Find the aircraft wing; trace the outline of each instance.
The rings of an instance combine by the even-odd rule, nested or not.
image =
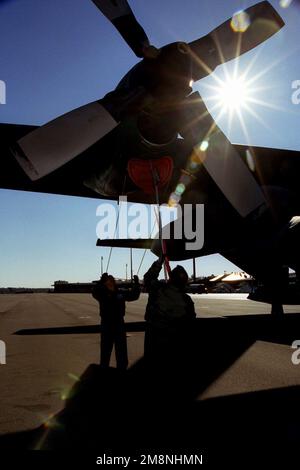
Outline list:
[[[98,247],[103,247],[124,248],[130,248],[147,249],[151,249],[152,246],[154,241],[153,239],[108,239],[104,240],[98,239],[96,245]]]
[[[198,233],[202,228],[200,220],[197,226],[197,221],[194,209],[186,215],[186,221],[179,219],[164,228],[163,236],[167,237],[166,242],[166,250],[171,261],[176,261],[218,253],[230,259],[240,246],[240,253],[246,250],[247,242],[251,247],[255,239],[258,244],[263,235],[262,231],[269,229],[273,234],[272,221],[287,221],[300,213],[300,189],[298,181],[298,177],[300,170],[300,152],[286,149],[276,149],[264,147],[251,147],[240,145],[233,145],[236,152],[254,177],[257,183],[262,189],[268,204],[270,219],[268,223],[266,218],[264,223],[257,231],[255,222],[260,216],[260,207],[244,217],[235,209],[218,183],[206,171],[198,173],[197,177],[186,190],[182,198],[181,206],[193,203],[204,204],[204,246],[198,249],[195,243],[194,247],[188,248],[190,240],[186,238],[184,232],[180,239],[176,239],[172,234],[179,233],[186,222],[186,227],[198,227]],[[241,262],[242,258],[239,252],[238,258],[234,262],[248,272],[252,272],[248,264]],[[152,251],[159,256],[161,248],[159,241],[154,241]],[[231,187],[234,188],[234,175],[230,179]],[[292,266],[292,261],[288,263]]]
[[[1,161],[0,188],[45,193],[102,199],[118,200],[120,194],[128,194],[128,201],[155,204],[156,200],[154,194],[146,194],[131,181],[127,174],[127,160],[119,157],[118,145],[124,145],[122,138],[126,140],[127,133],[120,137],[119,128],[114,130],[76,157],[51,173],[35,181],[31,180],[17,161],[14,154],[14,144],[21,138],[39,127],[14,124],[0,124],[0,155]],[[175,166],[170,186],[160,191],[160,203],[167,202],[172,187],[179,178],[181,165],[180,158],[174,157],[177,162]],[[90,188],[89,182],[94,179],[101,180],[105,183],[113,179],[111,185],[112,190],[107,192],[96,191]],[[128,182],[124,188],[124,181]]]
[[[36,181],[31,181],[17,162],[10,149],[16,141],[36,128],[35,126],[12,124],[0,124],[0,155],[1,161],[0,188],[7,189],[104,199],[118,200],[120,193],[128,194],[128,201],[152,204],[156,203],[155,194],[146,194],[131,181],[127,173],[127,164],[119,166],[120,162],[115,158],[113,144],[121,140],[118,128],[74,159],[52,173]],[[300,213],[300,190],[298,180],[300,169],[300,152],[291,150],[256,147],[249,147],[241,145],[233,145],[236,153],[247,166],[260,186],[272,186],[283,187],[295,195],[298,213]],[[218,181],[220,186],[214,180],[214,169],[200,167],[197,174],[183,196],[182,203],[196,204],[205,202],[205,194],[211,203],[222,198],[221,208],[223,207],[224,197],[222,190],[222,181]],[[172,177],[168,185],[159,193],[160,203],[166,203],[178,183],[181,173],[181,169],[185,168],[186,160],[189,156],[189,150],[184,147],[184,141],[178,140],[174,155],[174,169]],[[110,171],[115,172],[120,179],[114,194],[99,194],[85,185],[86,179],[96,174],[101,176],[105,179],[109,178]]]

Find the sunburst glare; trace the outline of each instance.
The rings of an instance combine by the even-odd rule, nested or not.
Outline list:
[[[246,139],[248,140],[248,135],[245,124],[245,119],[247,114],[258,121],[266,128],[272,131],[261,115],[259,108],[272,109],[278,111],[287,111],[272,103],[272,85],[262,78],[272,69],[277,65],[280,60],[276,60],[263,71],[253,74],[253,68],[259,54],[258,52],[243,71],[239,71],[239,59],[237,59],[233,68],[223,64],[223,68],[222,72],[211,74],[212,83],[207,83],[203,86],[206,87],[205,100],[209,108],[209,112],[212,113],[217,124],[220,118],[227,116],[228,119],[227,124],[228,125],[227,132],[230,133],[234,118],[238,119],[240,123]]]
[[[228,77],[221,83],[216,88],[216,95],[215,97],[221,107],[226,111],[238,111],[242,108],[245,108],[246,104],[250,102],[251,96],[251,91],[250,86],[247,82],[247,80],[242,76],[238,77]]]

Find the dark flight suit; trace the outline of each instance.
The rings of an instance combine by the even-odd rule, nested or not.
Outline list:
[[[101,328],[101,352],[100,365],[108,368],[113,347],[115,344],[115,349],[117,368],[126,369],[128,364],[126,333],[124,325],[125,307],[125,301],[134,301],[138,299],[140,294],[140,287],[138,283],[134,284],[132,289],[128,290],[122,289],[118,289],[115,291],[109,291],[102,283],[97,283],[93,290],[92,296],[98,301],[100,306]]]
[[[173,364],[177,361],[183,364],[187,358],[187,350],[191,332],[196,316],[193,302],[190,296],[170,282],[166,283],[162,281],[158,281],[158,276],[162,266],[161,261],[155,261],[144,277],[144,285],[149,293],[149,297],[145,317],[146,322],[145,343],[145,357],[158,364],[160,364],[164,367]]]

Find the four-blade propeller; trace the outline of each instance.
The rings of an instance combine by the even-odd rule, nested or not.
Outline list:
[[[235,58],[261,44],[281,29],[285,23],[268,1],[264,1],[238,13],[207,35],[188,44],[180,42],[173,43],[158,49],[151,45],[145,32],[136,19],[126,0],[91,0],[117,29],[136,55],[143,58],[127,75],[116,89],[101,100],[86,105],[57,118],[19,140],[11,149],[15,157],[29,178],[34,181],[50,173],[81,154],[111,131],[125,118],[132,114],[138,115],[150,103],[157,113],[171,104],[175,107],[191,93],[190,80],[196,81],[211,73],[218,65]]]

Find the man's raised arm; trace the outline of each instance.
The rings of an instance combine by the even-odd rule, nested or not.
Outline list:
[[[144,278],[144,285],[148,291],[158,282],[158,277],[163,265],[164,259],[162,255],[160,258],[153,263],[149,270],[145,273]]]

